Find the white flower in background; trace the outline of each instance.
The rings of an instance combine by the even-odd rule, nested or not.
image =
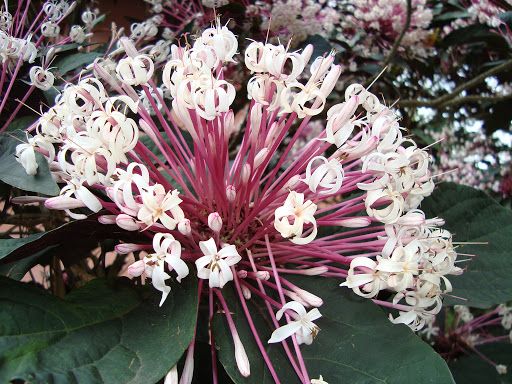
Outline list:
[[[295,313],[291,315],[294,319],[287,324],[278,328],[272,333],[271,337],[268,341],[268,343],[275,343],[280,342],[289,337],[295,334],[298,344],[305,344],[310,345],[320,330],[313,322],[321,317],[320,311],[316,308],[314,308],[307,312],[304,306],[298,302],[292,301],[285,304],[276,314],[277,320],[280,320],[286,310],[290,310]]]
[[[233,279],[233,275],[230,267],[238,263],[241,259],[234,245],[225,244],[218,252],[214,238],[210,238],[209,240],[199,242],[200,248],[204,256],[201,257],[195,261],[198,272],[198,278],[205,279],[209,279],[209,288],[217,287],[222,288],[225,284]]]
[[[324,381],[323,377],[321,374],[318,379],[313,379],[311,380],[311,384],[329,384],[325,381]]]
[[[304,203],[304,194],[291,191],[285,201],[283,206],[276,209],[274,225],[275,229],[285,238],[287,238],[295,244],[307,244],[315,239],[317,232],[317,228],[316,221],[313,214],[316,212],[317,206],[309,200]],[[304,229],[304,224],[311,224],[313,227],[312,233],[303,238]],[[292,218],[292,224],[289,219],[289,218]]]

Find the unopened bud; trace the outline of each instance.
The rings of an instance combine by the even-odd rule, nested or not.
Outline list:
[[[255,274],[258,279],[265,280],[269,280],[270,278],[270,273],[267,271],[257,271]]]
[[[371,219],[367,217],[354,217],[352,218],[348,218],[339,220],[336,224],[343,227],[350,228],[359,228],[366,227],[371,224]]]
[[[115,251],[120,254],[126,254],[146,249],[148,248],[148,246],[143,244],[122,243],[115,246]]]
[[[193,378],[194,364],[194,348],[192,344],[191,344],[188,349],[186,358],[185,362],[179,383],[180,384],[191,384]]]
[[[263,162],[266,158],[269,152],[268,148],[263,148],[257,153],[254,159],[254,168],[258,168]]]
[[[44,202],[48,199],[47,197],[35,196],[16,196],[18,197],[14,197],[9,201],[13,204],[21,205],[25,204],[38,203]]]
[[[117,216],[115,215],[102,215],[98,217],[98,221],[102,224],[110,225],[111,224],[116,224],[116,220]]]
[[[246,286],[242,285],[241,287],[242,293],[244,297],[246,300],[250,300],[252,295],[251,292]]]
[[[244,164],[241,171],[241,179],[243,183],[247,183],[250,177],[251,173],[251,166],[248,164]]]
[[[138,224],[134,218],[126,214],[121,214],[116,217],[116,223],[119,227],[128,231],[136,231],[140,229],[140,225]]]
[[[238,277],[243,279],[247,278],[247,276],[248,274],[246,270],[238,270],[237,273]]]
[[[177,367],[175,364],[167,374],[165,377],[164,384],[178,384],[178,374]]]
[[[242,376],[247,377],[250,375],[250,363],[243,345],[237,333],[233,335],[235,350],[235,358],[237,365],[238,369]]]
[[[178,230],[181,234],[185,236],[189,236],[191,233],[191,229],[190,220],[188,219],[184,219],[178,223]]]
[[[222,219],[218,213],[214,212],[208,215],[208,225],[210,229],[217,233],[222,229],[222,223],[223,225]]]
[[[138,260],[130,265],[127,270],[129,275],[133,277],[136,277],[141,276],[145,269],[145,264],[142,260]]]
[[[319,297],[305,290],[296,287],[292,290],[296,293],[307,303],[311,306],[315,307],[319,307],[323,304],[323,300]]]
[[[293,188],[300,180],[300,175],[296,175],[291,178],[290,178],[288,182],[284,185],[283,190],[289,189],[293,189]]]
[[[233,202],[235,200],[236,196],[236,190],[234,186],[232,185],[228,185],[226,188],[226,195],[229,202]]]
[[[59,196],[50,198],[45,201],[45,207],[49,209],[62,210],[78,208],[85,207],[85,203],[78,199],[65,196]]]
[[[324,273],[328,272],[328,268],[325,266],[319,266],[321,267],[316,267],[305,269],[297,270],[297,273],[308,276],[313,276],[320,275]]]

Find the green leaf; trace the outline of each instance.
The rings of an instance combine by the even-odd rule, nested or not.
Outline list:
[[[24,380],[34,383],[51,383],[55,384],[84,383],[90,384],[101,383],[157,383],[179,359],[187,347],[193,335],[197,306],[197,293],[196,278],[185,279],[181,285],[175,285],[162,308],[158,307],[159,295],[152,287],[134,289],[126,280],[119,280],[112,284],[100,279],[94,280],[83,287],[72,292],[61,300],[35,287],[5,278],[0,278],[0,369],[0,382],[5,383],[15,379]]]
[[[482,353],[497,364],[502,364],[507,365],[509,369],[507,375],[499,375],[494,367],[477,355],[473,354],[466,356],[462,356],[450,364],[450,368],[457,383],[486,384],[512,384],[512,372],[510,368],[512,367],[512,344],[495,343],[487,345],[475,347]]]
[[[23,116],[18,118],[11,122],[7,128],[7,132],[19,130],[24,130],[34,123],[37,119],[37,117],[35,116]]]
[[[35,192],[52,196],[59,194],[59,188],[51,176],[48,164],[46,160],[40,153],[36,153],[36,159],[38,166],[37,174],[34,176],[28,175],[21,164],[16,161],[15,156],[16,146],[22,142],[26,142],[26,134],[20,131],[0,135],[0,180],[14,187],[27,191]]]
[[[460,296],[468,300],[463,302],[449,297],[445,297],[445,304],[461,304],[481,308],[487,308],[497,304],[504,303],[512,299],[512,255],[510,251],[510,240],[512,236],[512,210],[503,207],[483,192],[470,187],[458,185],[453,183],[442,183],[429,198],[424,200],[421,207],[428,217],[440,217],[446,220],[445,228],[452,232],[455,242],[489,242],[483,245],[473,245],[469,244],[461,246],[457,250],[462,253],[478,255],[467,264],[467,269],[461,276],[449,276],[454,288],[454,295]],[[467,257],[459,255],[461,259]]]
[[[309,277],[300,279],[293,279],[294,283],[324,299],[324,305],[319,308],[323,317],[316,322],[321,330],[311,346],[302,345],[301,349],[311,378],[318,378],[320,374],[329,383],[357,384],[370,383],[418,384],[427,383],[454,383],[445,361],[405,325],[393,325],[386,317],[383,311],[369,300],[357,297],[348,290],[339,287],[339,282],[332,279]],[[230,303],[230,309],[234,314],[239,332],[251,362],[251,376],[247,379],[242,378],[237,374],[231,337],[228,331],[215,328],[219,349],[219,357],[229,375],[237,383],[273,383],[269,373],[263,365],[263,361],[254,343],[250,343],[252,337],[243,321],[238,304]],[[256,311],[250,312],[262,318],[256,324],[263,342],[269,350],[271,360],[275,368],[279,370],[281,382],[290,384],[299,382],[286,359],[280,345],[266,345],[272,330],[264,321],[265,317]]]
[[[2,259],[10,254],[16,250],[42,237],[46,232],[41,232],[43,233],[39,233],[20,238],[0,239],[0,259]]]
[[[53,66],[56,67],[60,75],[63,75],[71,71],[75,70],[84,66],[92,63],[95,59],[104,55],[104,53],[100,52],[92,51],[94,52],[81,52],[69,55],[57,60]]]

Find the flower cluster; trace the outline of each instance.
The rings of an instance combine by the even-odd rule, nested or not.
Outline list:
[[[257,17],[261,18],[261,22],[260,27],[263,32],[270,31],[276,36],[286,39],[293,38],[292,42],[298,43],[305,40],[308,36],[317,35],[327,36],[333,31],[334,27],[339,21],[339,16],[337,10],[326,2],[320,2],[309,0],[274,0],[272,1],[257,1],[253,4],[247,7],[246,12],[250,18]]]
[[[309,68],[309,79],[303,79],[314,48],[309,45],[300,52],[291,52],[284,46],[252,41],[244,53],[245,66],[254,74],[246,86],[250,102],[238,143],[234,143],[235,115],[231,106],[237,94],[233,85],[224,79],[224,68],[234,62],[239,44],[232,31],[218,23],[204,31],[191,46],[171,45],[165,59],[157,60],[138,50],[128,37],[119,41],[126,55],[116,63],[114,72],[95,62],[92,73],[65,87],[55,106],[41,117],[31,143],[19,145],[19,160],[30,173],[35,169],[34,150],[45,155],[55,178],[62,186],[60,195],[44,201],[48,208],[65,210],[76,219],[85,218],[86,209],[99,214],[99,222],[140,233],[146,241],[119,244],[116,248],[121,253],[144,251],[146,256],[128,267],[133,276],[145,275],[162,294],[161,305],[171,290],[168,280],[192,279],[190,269],[195,266],[200,299],[207,301],[211,318],[217,306],[225,316],[235,347],[235,358],[241,375],[250,375],[250,365],[223,292],[233,288],[250,325],[252,322],[247,300],[262,299],[275,328],[273,335],[262,335],[251,327],[262,355],[274,380],[278,375],[260,339],[281,344],[301,382],[310,383],[299,345],[312,343],[319,331],[321,298],[295,285],[286,275],[333,277],[346,280],[344,284],[363,297],[375,297],[383,288],[396,292],[393,302],[373,301],[401,311],[394,323],[405,323],[417,330],[440,309],[442,294],[451,290],[447,275],[461,272],[455,265],[456,255],[448,232],[439,228],[439,219],[427,219],[417,207],[434,190],[428,154],[403,134],[397,116],[373,94],[357,83],[348,87],[343,101],[328,109],[326,123],[308,143],[302,140],[312,117],[320,115],[342,71],[332,55],[316,58]],[[191,379],[192,341],[183,375]],[[293,149],[298,143],[304,146],[298,151]],[[231,156],[230,143],[237,147]]]
[[[382,1],[378,0],[357,0],[350,2],[343,7],[348,16],[341,19],[338,29],[337,38],[341,41],[347,41],[358,40],[357,47],[359,56],[366,57],[373,55],[386,54],[404,29],[407,17],[407,0]],[[427,0],[412,0],[410,24],[400,44],[400,50],[413,56],[426,57],[432,53],[431,33],[430,26],[433,16],[432,10],[427,5]]]
[[[435,348],[439,349],[445,359],[450,360],[455,358],[462,354],[466,354],[472,352],[481,359],[495,368],[498,373],[502,375],[507,374],[507,365],[496,363],[477,349],[479,346],[491,343],[495,343],[512,342],[512,308],[502,304],[486,312],[476,315],[467,306],[461,305],[456,305],[453,307],[454,313],[453,325],[446,325],[443,331],[436,325],[435,318],[428,322],[426,326],[420,333],[433,344]],[[450,348],[445,348],[448,344]]]

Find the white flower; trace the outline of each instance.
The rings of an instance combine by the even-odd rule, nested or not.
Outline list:
[[[137,56],[124,58],[120,60],[116,68],[117,75],[120,80],[129,85],[137,85],[146,84],[152,77],[154,70],[154,64],[150,57],[146,55],[139,55]]]
[[[175,229],[176,225],[185,218],[182,209],[178,206],[182,201],[178,196],[179,192],[178,190],[168,191],[166,194],[164,186],[156,184],[145,191],[141,191],[142,205],[138,213],[137,218],[143,222],[149,227],[159,221],[168,229],[172,230]]]
[[[321,329],[312,322],[322,317],[318,309],[314,308],[307,312],[304,306],[298,302],[292,301],[285,304],[276,314],[277,320],[280,320],[286,310],[291,310],[296,313],[296,315],[292,315],[296,320],[291,321],[287,324],[276,329],[272,334],[268,342],[269,343],[277,343],[295,334],[298,344],[305,344],[310,345],[320,330]]]
[[[495,367],[498,374],[502,375],[506,375],[508,371],[507,368],[507,366],[502,364],[497,364]]]
[[[217,247],[214,239],[210,238],[209,240],[199,242],[200,248],[204,256],[199,258],[195,262],[198,272],[198,278],[205,279],[209,279],[209,287],[212,288],[217,287],[222,288],[229,281],[233,280],[233,275],[230,267],[238,263],[241,259],[234,245],[227,244],[217,252]]]
[[[309,200],[304,203],[304,195],[291,190],[283,206],[276,209],[275,214],[274,228],[285,238],[289,238],[294,244],[307,244],[315,239],[317,232],[317,228],[316,221],[313,214],[316,212],[317,206]],[[313,224],[313,231],[306,237],[302,237],[304,230],[304,224]],[[293,216],[293,223],[290,223],[289,218]]]
[[[318,187],[326,188],[318,193],[322,194],[332,194],[337,192],[341,188],[344,175],[342,166],[337,159],[328,160],[322,156],[316,156],[310,160],[306,169],[306,177],[302,181],[306,183],[312,192],[316,193]],[[324,164],[319,165],[312,174],[311,169],[315,161],[320,161]]]
[[[346,281],[339,286],[345,286],[352,289],[358,295],[366,298],[370,298],[376,296],[380,290],[385,289],[387,286],[385,280],[385,274],[376,270],[377,263],[372,259],[365,257],[355,257],[351,262]],[[360,271],[362,273],[355,273]]]
[[[190,273],[187,265],[181,258],[181,245],[171,234],[157,233],[153,239],[153,246],[155,253],[149,255],[144,257],[145,269],[146,275],[152,279],[152,283],[155,288],[163,293],[160,303],[160,307],[163,304],[171,289],[164,282],[171,277],[165,271],[165,264],[167,264],[170,270],[174,270],[177,274],[176,280],[179,282]]]
[[[53,86],[55,78],[53,74],[50,71],[39,66],[34,66],[30,69],[29,74],[32,85],[42,90],[47,91]]]

